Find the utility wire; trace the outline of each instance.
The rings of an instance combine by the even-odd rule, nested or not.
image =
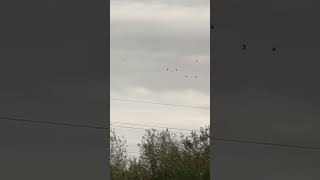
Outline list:
[[[211,140],[216,141],[236,142],[243,143],[257,144],[264,145],[276,146],[292,148],[307,149],[309,149],[320,150],[320,147],[309,146],[293,145],[284,144],[274,143],[270,143],[254,141],[244,140],[235,139],[225,138],[212,138],[210,137]],[[111,129],[107,127],[91,126],[87,125],[83,125],[68,123],[48,122],[32,120],[30,120],[19,118],[4,117],[0,117],[0,120],[15,121],[20,122],[24,122],[41,124],[56,125],[65,126],[82,127],[96,129],[101,129],[106,130]],[[122,126],[115,125],[111,125],[111,127],[116,127],[132,129],[147,130],[149,129],[144,128],[138,128]],[[181,132],[172,132],[170,133],[181,134],[185,134]],[[188,134],[188,133],[184,133],[186,134]]]
[[[214,138],[210,137],[210,140],[217,141],[234,142],[243,143],[258,144],[263,145],[276,146],[292,148],[305,149],[309,149],[320,150],[320,147],[308,146],[297,145],[293,145],[274,143],[270,143],[254,141],[244,140],[235,139],[225,138]],[[30,120],[19,118],[4,117],[0,117],[0,120],[15,121],[20,122],[24,122],[40,124],[56,125],[65,126],[82,127],[96,129],[100,129],[107,130],[111,128],[95,126],[83,125],[68,123],[48,122],[38,121],[34,120]],[[149,129],[143,128],[137,128],[122,126],[115,125],[112,125],[110,126],[117,127],[132,129],[147,130]],[[172,132],[171,133],[179,134],[183,134],[185,133],[179,132]]]
[[[167,124],[153,123],[152,123],[149,121],[140,121],[139,119],[139,123],[141,123],[152,126],[162,126],[169,127],[169,125]],[[119,120],[109,120],[112,122],[123,122],[128,123],[126,122],[131,123],[136,123],[132,121],[137,121],[135,120],[128,121],[124,121],[117,119]]]
[[[144,130],[150,130],[146,128],[131,127],[126,126],[112,125],[111,123],[111,127],[115,127],[124,128],[131,129],[142,130],[146,131]],[[189,134],[191,133],[179,132],[171,132],[169,133],[178,134]],[[162,130],[160,129],[154,129],[157,130]]]
[[[84,125],[68,123],[53,122],[45,121],[30,120],[26,119],[18,118],[4,117],[0,117],[0,120],[15,121],[20,122],[24,122],[38,124],[45,124],[52,125],[67,126],[80,127],[96,129],[99,129],[106,130],[110,128],[97,126]]]
[[[133,129],[146,131],[147,130],[151,130],[147,128],[143,128],[131,127],[123,126],[115,125],[111,125],[111,127],[116,127],[120,128]],[[176,134],[185,134],[183,135],[187,134],[191,134],[190,133],[182,132],[177,132],[179,131],[173,132],[168,131],[171,133]],[[160,129],[154,129],[157,130],[162,130]]]
[[[93,126],[88,125],[84,125],[68,123],[53,122],[45,121],[30,120],[26,119],[18,118],[4,117],[0,117],[0,120],[13,121],[22,122],[38,124],[56,125],[61,126],[65,126],[80,127],[96,129],[108,130],[111,128],[107,127]],[[110,126],[124,128],[131,129],[148,130],[147,128],[128,127],[127,126],[111,125],[110,123]],[[183,132],[170,132],[173,133],[182,133],[183,135]],[[155,130],[159,130],[161,129],[157,129]]]
[[[133,154],[141,154],[138,152],[126,152],[124,153]],[[109,153],[112,154],[117,154],[115,153]]]
[[[305,149],[309,149],[320,150],[320,147],[309,146],[295,145],[282,144],[276,143],[270,143],[254,141],[245,140],[241,140],[225,138],[210,138],[211,140],[216,141],[234,142],[243,143],[253,144],[264,145],[275,146],[291,148]]]
[[[173,104],[169,104],[163,103],[153,102],[138,100],[125,99],[111,98],[111,100],[116,101],[132,102],[136,103],[151,104],[159,105],[168,106],[183,107],[188,108],[201,109],[206,110],[210,110],[210,107],[203,107],[195,106],[183,105]]]
[[[188,131],[197,131],[195,130],[180,128],[166,127],[162,126],[148,125],[144,124],[132,123],[123,122],[115,121],[111,121],[111,123],[120,124],[134,125],[148,127],[164,128],[169,129],[179,130]]]

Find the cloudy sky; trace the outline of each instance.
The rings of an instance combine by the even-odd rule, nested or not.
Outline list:
[[[209,80],[210,76],[209,61],[210,49],[209,28],[210,0],[111,0],[111,107],[111,127],[116,129],[117,135],[127,138],[128,150],[133,154],[138,151],[137,146],[144,131],[137,129],[130,129],[125,127],[138,128],[145,128],[147,127],[129,125],[123,123],[130,123],[188,129],[196,129],[209,124],[209,109],[169,106],[121,101],[116,99],[133,100],[201,107],[210,107],[210,101]]]

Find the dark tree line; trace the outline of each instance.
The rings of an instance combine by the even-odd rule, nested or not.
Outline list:
[[[142,136],[141,143],[138,144],[139,148],[139,156],[133,158],[128,156],[126,150],[126,141],[116,135],[114,131],[111,132],[110,142],[111,150],[110,156],[111,168],[111,180],[209,180],[210,174],[210,162],[209,158],[210,150],[210,138],[209,125],[208,127],[200,128],[200,133],[192,132],[187,135],[178,135],[170,133],[169,129],[160,131],[154,129],[146,130],[145,134]]]

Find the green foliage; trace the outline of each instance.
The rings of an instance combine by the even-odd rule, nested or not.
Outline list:
[[[209,158],[210,150],[210,138],[209,127],[200,128],[200,133],[193,132],[188,135],[182,135],[178,136],[169,132],[169,130],[158,131],[154,129],[147,130],[141,141],[138,145],[140,150],[140,156],[137,158],[127,158],[126,151],[125,141],[121,140],[113,131],[111,135],[111,179],[114,180],[178,180],[210,180],[210,162]]]
[[[111,179],[114,180],[122,180],[126,179],[126,172],[125,172],[127,165],[128,159],[126,153],[126,141],[124,141],[119,137],[117,137],[114,131],[112,131],[110,137],[110,161]]]

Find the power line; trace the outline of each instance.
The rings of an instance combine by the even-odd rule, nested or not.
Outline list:
[[[131,129],[144,130],[148,130],[144,128],[136,128],[123,126],[112,125],[112,124],[109,126],[113,127],[111,126],[115,127],[126,128]]]
[[[97,126],[84,125],[68,123],[53,122],[45,121],[30,120],[26,119],[18,118],[4,117],[0,117],[0,120],[15,121],[20,122],[24,122],[36,124],[45,124],[52,125],[67,126],[80,127],[96,129],[108,130],[110,128]]]
[[[45,121],[30,120],[26,119],[18,118],[4,117],[0,117],[0,120],[15,121],[19,122],[23,122],[39,124],[56,125],[62,126],[66,126],[79,127],[97,129],[104,130],[108,130],[111,128],[107,127],[93,126],[88,125],[84,125],[68,123],[53,122]],[[130,127],[126,126],[112,125],[110,123],[110,127],[117,127],[131,129],[144,130],[148,130],[150,129],[144,128]],[[181,134],[190,134],[188,133],[183,132],[179,131],[181,132],[172,132],[170,133]],[[173,129],[179,129],[177,128],[161,127],[157,126],[160,128]],[[126,123],[129,124],[134,124],[132,123]],[[161,130],[159,129],[154,129],[157,130]],[[146,124],[145,126],[147,126]]]
[[[167,124],[153,123],[152,124],[149,120],[148,122],[146,121],[140,121],[139,119],[139,122],[145,124],[153,126],[162,126],[169,127],[169,125]],[[116,121],[111,120],[111,122],[127,122],[125,123],[130,122],[130,123],[134,120],[129,121],[115,120]],[[133,123],[135,123],[134,121]]]
[[[122,124],[134,125],[148,127],[164,128],[169,129],[181,130],[188,131],[197,131],[195,130],[180,128],[166,127],[162,126],[148,125],[144,124],[132,123],[123,122],[115,121],[111,121],[111,123]]]
[[[126,128],[129,129],[144,130],[145,131],[146,130],[150,130],[146,128],[129,127],[127,126],[111,125],[113,124],[109,125],[112,127]],[[171,132],[169,133],[178,134],[189,134],[191,133],[179,132]],[[157,130],[161,130],[159,129],[154,129]]]
[[[129,154],[141,154],[138,152],[124,152],[124,154],[128,153]],[[109,153],[112,154],[117,154],[115,153]]]
[[[125,153],[134,154],[141,154],[138,152],[127,152]]]
[[[188,108],[201,109],[206,110],[210,110],[210,107],[205,107],[193,106],[185,105],[171,104],[165,103],[153,102],[138,100],[125,99],[111,98],[111,100],[116,101],[132,102],[136,103],[151,104],[159,105],[168,106],[183,107]]]
[[[232,142],[245,143],[252,144],[265,145],[272,146],[285,147],[290,148],[305,149],[320,150],[320,147],[309,146],[295,145],[282,144],[276,143],[270,143],[254,141],[244,140],[231,139],[221,138],[209,138],[212,140],[219,141]],[[140,154],[137,152],[127,152],[129,153],[136,154]]]
[[[309,149],[320,150],[320,147],[309,146],[295,145],[282,144],[276,143],[259,142],[257,141],[241,140],[225,138],[210,138],[211,140],[216,141],[234,142],[243,143],[253,144],[264,145],[275,146],[291,148],[305,149]]]

